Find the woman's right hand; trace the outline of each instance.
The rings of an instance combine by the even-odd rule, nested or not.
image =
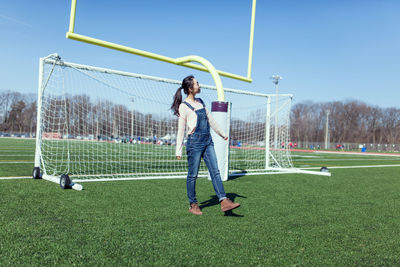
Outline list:
[[[175,157],[179,160],[181,160],[181,156],[177,156]]]

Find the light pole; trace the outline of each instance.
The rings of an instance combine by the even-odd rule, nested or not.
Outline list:
[[[131,122],[131,138],[133,138],[134,128],[134,107],[133,109],[134,103],[134,99],[132,96],[130,99],[132,103],[132,107]]]
[[[279,80],[281,80],[284,78],[278,75],[273,75],[269,78],[272,79],[274,84],[275,84],[276,97],[275,110],[275,122],[274,141],[274,148],[276,149],[279,147],[278,142],[278,86]]]
[[[325,135],[325,149],[329,149],[329,121],[330,110],[328,110],[330,109],[326,110],[326,118]]]
[[[99,119],[97,113],[96,116],[96,135],[95,139],[96,137],[98,141],[100,141],[99,138],[100,140],[99,135]]]

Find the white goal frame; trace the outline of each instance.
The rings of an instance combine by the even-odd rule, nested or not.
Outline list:
[[[61,61],[57,54],[53,54],[40,59],[39,66],[38,99],[37,104],[38,111],[37,116],[36,147],[34,168],[40,168],[41,178],[57,183],[61,182],[59,176],[49,175],[46,170],[46,163],[42,156],[42,117],[43,113],[42,108],[43,95],[45,91],[53,70],[45,75],[44,68],[45,64],[51,64],[53,68],[62,66],[82,70],[87,70],[109,74],[113,74],[122,76],[168,83],[175,84],[177,88],[181,85],[181,81],[133,73],[79,64]],[[278,95],[272,94],[266,94],[235,89],[224,88],[225,92],[230,93],[255,96],[260,97],[265,99],[266,112],[265,117],[265,161],[264,168],[255,171],[251,170],[246,170],[242,172],[234,171],[230,171],[230,176],[255,175],[259,174],[284,173],[314,174],[319,175],[330,176],[330,173],[324,172],[308,171],[294,168],[291,160],[290,149],[286,147],[280,157],[288,164],[284,166],[280,164],[280,160],[276,159],[271,150],[271,144],[270,137],[273,132],[271,128],[272,117],[276,115],[271,112],[271,101],[278,97],[287,97],[289,108],[293,95],[289,94],[282,94]],[[186,178],[187,172],[180,172],[173,175],[164,175],[160,173],[154,175],[139,177],[128,177],[124,175],[120,177],[108,178],[97,177],[81,179],[79,174],[72,177],[72,182],[110,181],[121,180],[161,179],[172,178]],[[289,141],[289,125],[287,125],[284,143]],[[216,86],[201,85],[201,88],[205,88],[209,90],[217,90]],[[206,173],[200,173],[198,177],[207,177]],[[287,115],[287,124],[289,124],[290,111]]]

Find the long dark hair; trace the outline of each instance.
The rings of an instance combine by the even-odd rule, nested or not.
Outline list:
[[[173,98],[173,102],[171,106],[171,109],[174,113],[174,115],[179,116],[179,107],[182,102],[182,97],[181,90],[183,89],[185,94],[188,95],[189,93],[189,89],[193,88],[194,84],[193,83],[193,79],[196,78],[192,75],[189,75],[183,79],[181,87],[179,87],[175,94]]]

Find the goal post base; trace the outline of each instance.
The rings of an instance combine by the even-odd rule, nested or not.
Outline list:
[[[46,175],[48,174],[43,174],[42,179],[58,184],[60,183],[60,177],[56,176]],[[75,190],[79,191],[83,190],[83,186],[73,181],[71,185],[71,188]]]

